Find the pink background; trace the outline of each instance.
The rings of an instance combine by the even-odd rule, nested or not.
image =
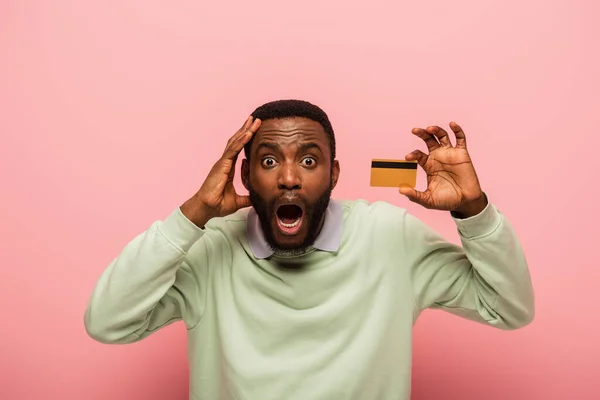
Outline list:
[[[334,197],[385,200],[405,207],[455,242],[458,238],[453,223],[446,213],[425,210],[409,203],[395,191],[368,187],[370,158],[400,158],[415,148],[426,149],[409,129],[456,120],[462,124],[484,189],[515,226],[526,250],[536,290],[537,308],[535,323],[520,331],[501,332],[438,312],[426,312],[415,327],[413,399],[600,399],[597,290],[600,280],[598,256],[598,154],[600,46],[599,7],[594,1],[379,1],[362,2],[307,0],[301,2],[261,1],[228,3],[191,1],[1,1],[0,6],[0,87],[1,261],[0,399],[185,399],[188,393],[185,330],[178,323],[133,346],[105,346],[86,337],[82,314],[98,275],[132,237],[166,215],[195,192],[230,137],[256,105],[279,98],[302,98],[316,103],[328,111],[337,134],[342,175]]]

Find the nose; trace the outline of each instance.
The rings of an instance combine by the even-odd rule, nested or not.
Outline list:
[[[278,188],[281,190],[299,190],[302,186],[300,172],[295,164],[296,163],[286,163],[281,165],[279,169],[278,182]]]

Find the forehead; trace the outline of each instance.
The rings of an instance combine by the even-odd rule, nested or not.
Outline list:
[[[269,142],[275,142],[281,145],[298,143],[299,142],[314,142],[320,145],[325,152],[329,147],[329,141],[328,136],[321,124],[308,118],[294,117],[293,118],[277,119],[269,119],[262,122],[260,127],[254,136],[251,148],[254,152],[260,143]]]

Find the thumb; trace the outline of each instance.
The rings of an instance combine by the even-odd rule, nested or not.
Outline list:
[[[427,193],[418,191],[411,187],[405,186],[401,186],[399,189],[399,193],[407,197],[411,201],[426,207],[428,206],[428,198]]]
[[[250,197],[246,195],[242,196],[241,195],[237,195],[236,200],[236,204],[238,209],[249,207],[252,205],[250,199]]]

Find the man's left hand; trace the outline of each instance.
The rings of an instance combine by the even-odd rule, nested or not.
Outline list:
[[[456,138],[456,146],[452,145],[448,133],[439,126],[431,126],[425,129],[415,128],[411,132],[425,141],[429,154],[416,150],[405,156],[408,161],[416,160],[427,174],[427,188],[423,192],[407,187],[401,187],[399,192],[412,201],[430,209],[450,211],[458,218],[467,218],[483,211],[487,204],[487,199],[481,188],[479,181],[466,146],[466,138],[462,128],[457,124],[451,121],[450,126]]]

